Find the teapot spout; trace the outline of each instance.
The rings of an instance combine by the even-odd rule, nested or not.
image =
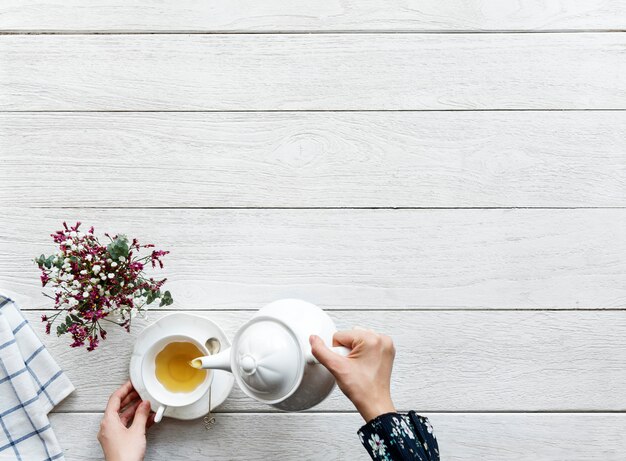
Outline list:
[[[192,367],[200,369],[218,369],[227,371],[231,372],[230,348],[229,348],[215,355],[204,356],[193,359],[189,363]]]

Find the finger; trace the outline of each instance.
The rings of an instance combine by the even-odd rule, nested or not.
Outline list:
[[[141,403],[141,399],[138,399],[130,405],[122,412],[119,415],[121,421],[124,426],[128,426],[128,424],[132,419],[135,414],[138,407]]]
[[[146,424],[146,429],[148,429],[154,425],[155,423],[154,419],[155,415],[155,412],[151,411]]]
[[[372,332],[365,330],[358,329],[349,330],[339,331],[334,334],[333,339],[333,344],[345,346],[351,349],[354,349],[358,343],[364,341],[368,337],[372,335]]]
[[[125,407],[132,403],[136,400],[139,399],[139,394],[134,390],[127,395],[127,396],[122,399],[120,406],[121,411],[124,411]]]
[[[311,349],[314,357],[332,373],[336,371],[345,358],[329,349],[318,335],[312,335],[310,338]]]
[[[149,401],[142,401],[139,405],[135,413],[134,419],[132,424],[131,429],[145,433],[146,428],[148,419],[150,414],[151,407]]]
[[[128,381],[115,391],[110,397],[106,408],[105,413],[116,413],[120,410],[122,399],[128,395],[133,389],[131,382]]]

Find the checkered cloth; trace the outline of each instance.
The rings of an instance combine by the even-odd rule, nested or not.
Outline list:
[[[49,422],[48,413],[51,409],[73,391],[74,387],[36,335],[14,302],[10,299],[0,295],[0,460],[44,461],[63,460],[64,456]]]

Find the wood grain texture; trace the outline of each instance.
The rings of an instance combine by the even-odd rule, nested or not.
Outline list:
[[[186,461],[205,459],[218,460],[265,460],[270,459],[293,460],[369,460],[355,433],[363,422],[357,414],[281,414],[239,415],[218,415],[216,426],[208,433],[198,421],[185,422],[166,420],[151,429],[148,435],[148,450],[146,461],[167,459]],[[622,461],[626,443],[623,433],[626,429],[626,416],[622,414],[450,414],[428,413],[427,416],[433,424],[443,459],[453,461],[555,461],[565,459],[569,461]],[[102,460],[102,454],[95,438],[101,418],[101,414],[87,413],[83,414],[53,414],[51,420],[69,461]],[[259,431],[259,427],[271,428],[272,437]]]
[[[0,110],[380,110],[497,109],[626,109],[625,58],[626,34],[614,33],[582,34],[430,34],[214,35],[0,35]]]
[[[388,333],[394,340],[397,350],[392,381],[392,393],[397,409],[427,411],[626,411],[626,356],[620,352],[626,348],[626,316],[621,312],[604,311],[598,312],[460,312],[346,311],[331,313],[339,329],[348,329],[356,325]],[[166,314],[155,309],[150,312],[148,320],[138,319],[130,336],[120,328],[111,328],[106,342],[94,353],[69,348],[68,337],[45,336],[40,319],[41,311],[27,311],[27,318],[77,388],[56,411],[103,411],[109,395],[128,378],[128,366],[135,336],[146,326]],[[230,338],[254,313],[241,311],[203,312],[196,313],[217,322]],[[235,386],[229,398],[220,408],[220,412],[275,411],[272,407],[260,404],[247,397]],[[312,410],[317,411],[354,411],[354,406],[336,389],[332,396]],[[105,363],[108,373],[101,373]]]
[[[443,112],[219,113],[0,113],[0,204],[12,206],[38,206],[175,207],[483,207],[626,206],[626,112],[604,111],[574,112]]]
[[[402,31],[463,31],[589,29],[600,30],[623,29],[626,8],[622,2],[615,0],[526,0],[518,2],[503,2],[499,0],[451,0],[444,3],[436,0],[368,0],[356,2],[345,0],[310,2],[302,0],[283,1],[277,0],[258,2],[247,0],[226,3],[213,0],[178,0],[174,5],[145,0],[67,0],[61,3],[45,0],[4,0],[0,6],[0,30],[16,31],[229,31],[234,32],[257,31],[356,31],[379,30]]]
[[[48,304],[40,294],[38,273],[30,258],[56,250],[49,236],[65,220],[95,225],[97,232],[126,233],[171,251],[163,272],[180,309],[233,308],[255,308],[282,297],[301,297],[329,309],[390,308],[623,308],[626,304],[626,262],[622,256],[626,251],[626,209],[527,210],[230,210],[180,209],[147,210],[139,209],[37,209],[3,208],[0,235],[0,278],[5,288],[23,294],[25,308],[39,308]]]

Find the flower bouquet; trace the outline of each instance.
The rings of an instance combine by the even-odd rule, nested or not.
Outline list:
[[[103,326],[105,322],[119,325],[129,331],[133,317],[145,311],[155,300],[160,299],[160,306],[172,305],[173,300],[169,291],[160,291],[166,279],[156,280],[147,276],[144,269],[148,263],[154,268],[163,268],[162,258],[169,251],[151,250],[141,257],[140,251],[155,248],[150,244],[142,245],[135,239],[130,240],[124,235],[112,236],[105,234],[109,241],[106,245],[101,244],[91,227],[88,232],[81,232],[80,222],[71,227],[63,223],[64,229],[50,235],[60,247],[56,254],[49,256],[42,255],[34,260],[40,269],[42,286],[50,285],[54,286],[54,296],[46,295],[54,300],[56,313],[50,316],[42,315],[42,321],[46,323],[46,333],[49,334],[52,326],[60,316],[60,323],[56,325],[56,332],[58,336],[68,333],[72,336],[71,348],[85,346],[89,352],[98,347],[99,339],[105,339],[107,333]]]

